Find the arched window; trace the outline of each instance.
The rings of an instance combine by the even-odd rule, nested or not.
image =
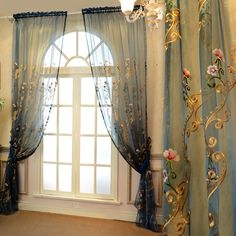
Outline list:
[[[64,35],[63,49],[61,54],[60,71],[57,88],[49,122],[44,135],[42,156],[41,161],[41,190],[44,194],[67,195],[74,197],[102,198],[111,199],[115,198],[116,180],[116,158],[117,154],[105,127],[96,97],[94,84],[89,65],[89,61],[91,56],[88,52],[85,32],[75,31]],[[112,55],[107,45],[99,37],[95,36],[96,46],[93,51],[96,55],[97,60],[90,62],[98,66],[102,55],[101,50],[106,50],[107,59],[112,67],[113,63]],[[43,64],[45,68],[52,62],[49,62],[52,51],[58,51],[58,56],[60,56],[60,50],[57,44],[63,39],[59,38],[47,50]],[[49,77],[53,78],[54,72],[49,70],[45,80]]]
[[[93,35],[93,39],[95,43],[94,47],[91,54],[89,54],[86,39],[86,34],[89,34],[84,32],[74,31],[75,32],[68,33],[64,36],[63,40],[63,50],[62,50],[60,66],[65,68],[68,67],[89,67],[89,61],[96,66],[99,66],[101,61],[107,61],[111,65],[113,65],[113,59],[110,51],[107,45],[97,36]],[[61,43],[62,38],[60,38],[52,44],[46,53],[44,61],[44,66],[46,67],[52,64],[49,60],[53,57],[50,56],[52,52],[58,52],[58,57],[57,58],[54,56],[55,61],[58,62],[58,58],[60,55],[60,48],[57,46],[62,44]],[[103,53],[100,53],[105,51],[106,58],[101,58]],[[92,54],[96,55],[96,61],[93,60]],[[56,67],[56,63],[54,63]]]

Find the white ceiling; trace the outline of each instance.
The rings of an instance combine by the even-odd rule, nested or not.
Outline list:
[[[111,6],[118,6],[119,4],[119,0],[65,0],[14,0],[0,0],[0,16],[10,16],[15,13],[26,12],[48,11],[55,11],[62,10],[70,12],[76,12],[81,11],[82,8],[94,7]]]

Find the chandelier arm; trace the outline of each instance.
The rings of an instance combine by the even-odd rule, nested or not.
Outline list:
[[[125,16],[126,20],[130,23],[132,23],[139,19],[144,17],[145,15],[145,13],[142,6],[141,5],[139,9],[134,11],[129,15]]]
[[[160,22],[161,21],[165,18],[165,4],[163,1],[155,0],[136,0],[138,1],[131,0],[137,3],[136,4],[135,7],[131,8],[133,9],[132,11],[130,6],[130,8],[124,8],[123,12],[127,21],[127,22],[132,23],[136,21],[141,18],[146,17],[147,21],[148,27],[152,29],[157,29]],[[129,0],[120,0],[120,2],[131,1]]]

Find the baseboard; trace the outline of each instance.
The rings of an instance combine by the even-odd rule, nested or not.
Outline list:
[[[136,216],[136,212],[120,211],[112,210],[114,211],[108,210],[104,211],[93,209],[93,211],[89,210],[85,210],[71,207],[72,208],[66,208],[51,206],[26,202],[21,201],[20,203],[19,201],[19,209],[21,210],[32,211],[43,212],[59,214],[70,215],[86,217],[98,218],[105,219],[120,220],[124,221],[135,222]],[[161,215],[157,215],[157,219],[159,225],[163,223],[163,216]]]

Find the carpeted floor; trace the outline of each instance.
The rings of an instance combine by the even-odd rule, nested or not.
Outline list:
[[[124,222],[122,221],[106,220],[90,218],[64,215],[45,213],[34,212],[24,211],[20,211],[10,216],[0,216],[0,236],[161,236],[161,234],[156,233],[137,227],[134,223]]]

